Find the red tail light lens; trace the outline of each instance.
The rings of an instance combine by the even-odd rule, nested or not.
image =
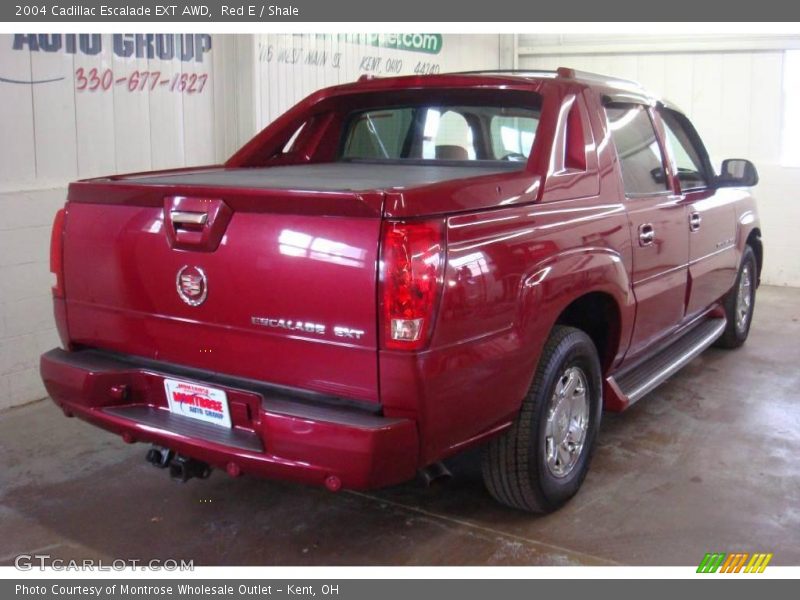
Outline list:
[[[50,270],[55,276],[55,281],[52,290],[53,296],[57,298],[64,298],[63,255],[63,233],[66,213],[64,207],[56,213],[51,234],[50,257]]]
[[[388,349],[418,350],[426,346],[430,336],[442,279],[444,256],[444,230],[442,220],[409,223],[389,222],[384,223],[382,257],[382,292],[383,346]]]

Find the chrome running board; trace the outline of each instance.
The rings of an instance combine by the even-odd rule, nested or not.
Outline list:
[[[674,374],[715,342],[722,334],[726,326],[726,318],[711,318],[700,323],[671,344],[653,356],[609,378],[627,399],[628,406],[640,399]]]

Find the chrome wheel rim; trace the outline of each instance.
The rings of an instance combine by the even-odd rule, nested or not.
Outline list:
[[[554,477],[561,478],[568,476],[574,469],[582,453],[588,428],[589,414],[589,393],[586,375],[580,367],[572,366],[566,369],[558,380],[548,407],[544,440],[545,448],[545,461],[548,469]]]
[[[736,326],[739,332],[744,332],[750,316],[752,301],[752,287],[751,266],[748,264],[744,266],[741,274],[738,287],[735,314],[736,322]]]

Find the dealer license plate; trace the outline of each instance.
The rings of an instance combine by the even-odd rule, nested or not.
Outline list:
[[[191,382],[169,379],[165,379],[164,384],[170,410],[174,414],[188,417],[224,427],[231,428],[231,422],[226,393],[222,390]]]

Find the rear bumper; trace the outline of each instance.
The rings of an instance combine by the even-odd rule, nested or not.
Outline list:
[[[234,380],[214,373],[192,370],[89,350],[71,352],[55,349],[41,356],[41,376],[51,398],[69,416],[76,416],[123,437],[126,442],[150,442],[229,471],[320,485],[335,476],[345,488],[366,489],[395,484],[413,478],[418,464],[418,438],[416,424],[410,419],[388,418],[351,406],[328,404],[303,395],[246,380]],[[165,377],[196,381],[226,390],[233,427],[228,429],[169,413],[163,382]]]

